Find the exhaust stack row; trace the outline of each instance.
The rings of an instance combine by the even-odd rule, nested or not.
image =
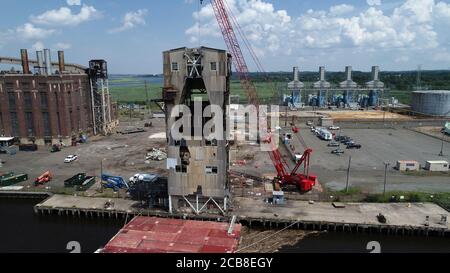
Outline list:
[[[42,75],[53,75],[53,70],[51,58],[51,53],[50,49],[45,49],[42,51],[36,51],[36,62],[38,64],[34,67],[37,74]],[[28,56],[28,51],[25,49],[21,49],[21,58],[22,68],[23,74],[32,74],[30,68],[30,62]],[[58,51],[58,64],[59,74],[65,73],[65,64],[64,51]]]

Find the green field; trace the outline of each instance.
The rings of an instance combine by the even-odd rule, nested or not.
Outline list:
[[[113,97],[113,99],[123,104],[128,103],[145,104],[147,98],[144,81],[140,78],[136,76],[125,76],[121,77],[114,77],[114,79],[110,80],[110,91]],[[267,82],[257,78],[254,82],[261,102],[266,103],[274,102],[279,103],[279,97],[275,94],[287,93],[287,82],[276,81],[274,82]],[[393,88],[384,96],[387,98],[394,97],[398,99],[401,103],[408,104],[411,102],[411,94],[412,90],[401,90]],[[162,94],[162,83],[148,83],[147,86],[149,100],[156,99],[160,99]],[[247,97],[239,81],[235,79],[231,81],[231,95],[239,95],[241,103],[246,103],[246,99]],[[305,82],[305,86],[310,87],[312,82]]]

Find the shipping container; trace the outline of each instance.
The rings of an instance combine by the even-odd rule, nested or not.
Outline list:
[[[96,177],[86,177],[86,178],[82,183],[81,185],[76,186],[76,190],[79,191],[84,191],[88,190],[91,186],[95,184],[96,180]]]
[[[28,175],[26,174],[18,174],[20,175],[16,175],[2,179],[0,181],[0,186],[3,187],[14,185],[18,183],[20,183],[28,180]]]
[[[86,173],[80,173],[64,181],[65,188],[66,187],[68,187],[81,186],[86,179]]]

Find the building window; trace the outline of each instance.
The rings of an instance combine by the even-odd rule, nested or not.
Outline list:
[[[17,114],[16,112],[11,112],[10,114],[11,122],[12,136],[18,136],[19,134],[19,127],[18,123]]]
[[[176,62],[172,62],[171,67],[172,72],[179,71],[178,63]]]
[[[9,92],[8,95],[9,106],[10,110],[15,110],[16,108],[16,100],[15,93],[11,92]]]
[[[176,172],[179,173],[187,173],[187,167],[184,165],[181,166],[177,165],[176,168]]]
[[[210,63],[211,67],[211,71],[217,71],[217,62],[212,62]]]
[[[43,119],[43,123],[44,135],[47,136],[51,136],[51,132],[50,117],[48,112],[43,112],[42,115]]]
[[[25,92],[23,93],[24,99],[24,107],[28,109],[31,109],[32,105],[32,96],[30,92]]]
[[[47,108],[48,106],[48,97],[46,92],[41,92],[40,94],[40,98],[41,108]]]
[[[25,115],[26,123],[27,135],[29,136],[33,136],[34,134],[34,126],[33,113],[31,112],[26,112]]]
[[[208,174],[218,174],[218,167],[214,166],[207,166],[205,169],[205,173]]]

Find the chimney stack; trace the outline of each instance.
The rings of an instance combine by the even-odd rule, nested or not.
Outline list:
[[[377,66],[373,66],[372,69],[372,73],[373,79],[374,81],[378,81],[379,79],[379,67]]]
[[[52,69],[51,56],[50,49],[44,49],[44,57],[45,61],[46,73],[48,75],[52,75],[53,73]]]
[[[64,55],[64,51],[58,51],[58,57],[59,69],[59,73],[62,74],[65,70],[65,64]]]
[[[43,51],[36,51],[36,55],[38,66],[38,73],[41,75],[47,74],[45,73],[44,62],[43,55]]]
[[[325,68],[326,67],[323,66],[319,67],[320,81],[325,81]]]
[[[23,74],[30,74],[29,61],[28,57],[28,53],[26,49],[21,49],[21,58],[22,64]]]
[[[299,69],[298,67],[294,67],[293,69],[294,79],[295,82],[299,81],[299,72],[298,74]]]
[[[345,72],[347,77],[347,81],[352,81],[352,66],[346,66]]]

